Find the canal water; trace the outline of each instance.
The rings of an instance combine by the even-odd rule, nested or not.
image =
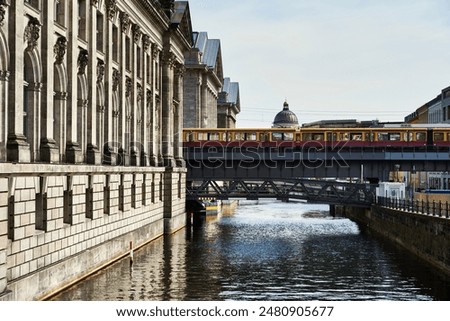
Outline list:
[[[329,217],[328,206],[299,203],[284,203],[273,200],[256,202],[242,202],[234,213],[203,221],[194,226],[157,240],[135,252],[133,266],[127,257],[55,297],[55,300],[286,300],[450,300],[450,279],[401,249],[361,228],[349,219]]]

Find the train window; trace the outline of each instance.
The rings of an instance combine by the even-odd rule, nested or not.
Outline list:
[[[416,141],[426,141],[426,133],[424,132],[417,132],[416,135]]]
[[[283,133],[283,140],[288,141],[292,141],[293,139],[293,134],[291,133]]]
[[[208,140],[207,137],[207,133],[200,133],[196,134],[198,135],[198,140],[202,141],[203,140]]]
[[[362,133],[351,133],[350,136],[350,140],[352,140],[361,141],[362,139]]]
[[[302,135],[303,139],[301,140],[306,141],[311,141],[312,139],[312,134],[310,133],[305,133],[303,134]]]
[[[433,141],[444,141],[444,133],[442,132],[434,132],[433,137]]]
[[[215,132],[210,133],[208,135],[208,139],[211,140],[220,140],[220,134]]]
[[[373,133],[366,132],[364,135],[365,141],[373,141],[374,136]]]
[[[274,132],[273,134],[272,132],[272,140],[277,141],[279,141],[283,139],[283,134],[278,132]]]
[[[308,141],[323,141],[324,139],[324,133],[305,133],[307,134],[303,134],[303,140]]]
[[[401,136],[400,133],[382,132],[380,133],[378,133],[378,141],[399,141],[401,140]]]
[[[257,134],[255,133],[246,133],[245,136],[245,140],[250,141],[256,141],[257,139]]]

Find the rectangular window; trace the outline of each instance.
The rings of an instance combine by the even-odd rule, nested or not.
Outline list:
[[[104,52],[104,20],[103,16],[101,12],[97,11],[97,25],[96,29],[97,37],[97,50],[101,52]]]
[[[142,69],[141,56],[141,48],[138,46],[136,50],[136,73],[138,78],[142,78],[142,72],[141,67]]]
[[[14,223],[15,203],[15,199],[13,194],[9,196],[8,201],[8,239],[15,241],[14,234]]]
[[[146,80],[147,84],[151,84],[151,65],[152,61],[151,60],[150,55],[147,54],[146,57],[147,62],[146,69]]]
[[[109,215],[110,213],[111,195],[110,190],[110,175],[106,175],[106,180],[103,192],[104,206],[104,214],[105,214]]]
[[[131,71],[131,60],[132,62],[131,55],[131,40],[127,35],[126,40],[125,46],[126,54],[125,52],[126,65],[126,69],[129,71]]]
[[[78,37],[84,40],[86,40],[87,28],[87,15],[86,0],[79,0],[78,3]]]
[[[136,199],[136,176],[137,175],[133,174],[131,190],[131,196],[132,208],[137,208]]]
[[[54,19],[59,25],[64,26],[66,25],[65,20],[65,1],[63,0],[56,0],[55,3]]]
[[[93,191],[93,176],[89,174],[88,179],[88,183],[85,192],[85,212],[86,218],[93,219],[94,206],[93,205],[94,200],[93,199],[94,194]]]
[[[27,4],[32,7],[38,10],[40,10],[40,0],[25,0],[25,4]]]
[[[118,30],[117,26],[113,25],[112,32],[112,50],[113,60],[116,62],[118,62],[119,41],[118,36]]]
[[[143,174],[143,179],[141,189],[142,197],[141,202],[142,200],[142,205],[147,205],[146,197],[147,197],[146,193],[147,189],[146,181],[147,175],[145,174]]]
[[[66,187],[64,191],[63,200],[63,223],[68,224],[72,225],[73,223],[73,196],[72,183],[73,177],[71,176],[67,176]]]
[[[39,177],[39,190],[36,192],[35,199],[36,216],[35,221],[35,228],[38,230],[47,231],[47,177]]]
[[[158,62],[155,62],[155,82],[156,88],[158,91],[160,86],[159,81],[160,83],[159,74],[160,74],[159,70],[159,66]]]
[[[124,211],[124,176],[123,174],[121,175],[120,176],[119,194],[119,211]]]

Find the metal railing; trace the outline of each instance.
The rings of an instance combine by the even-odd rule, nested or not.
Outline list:
[[[407,199],[390,198],[382,197],[377,197],[377,205],[393,209],[399,210],[406,211],[411,213],[422,214],[430,216],[446,218],[450,218],[450,202],[434,201],[430,201]]]

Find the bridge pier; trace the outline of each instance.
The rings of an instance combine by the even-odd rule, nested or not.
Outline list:
[[[329,207],[329,212],[332,217],[335,217],[336,215],[336,206],[332,204],[330,204]]]

